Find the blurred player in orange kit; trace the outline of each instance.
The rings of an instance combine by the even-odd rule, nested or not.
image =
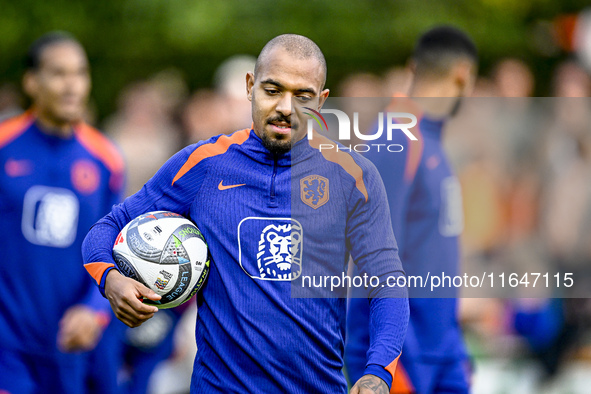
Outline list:
[[[446,120],[456,112],[463,97],[470,94],[475,82],[477,59],[477,51],[470,38],[456,28],[443,26],[431,29],[420,37],[415,47],[412,62],[414,74],[409,96],[415,98],[430,98],[411,102],[407,99],[393,98],[394,108],[401,101],[411,105],[418,118],[418,141],[410,141],[402,134],[394,135],[391,142],[404,146],[404,151],[394,154],[370,152],[366,155],[377,167],[384,181],[389,200],[392,223],[404,269],[409,276],[427,277],[428,273],[435,274],[457,275],[460,263],[459,236],[463,227],[460,186],[442,148],[442,131]],[[410,318],[409,327],[391,393],[469,393],[468,359],[457,317],[457,291],[447,292],[443,298],[420,298],[426,295],[412,286],[409,290]],[[348,340],[345,359],[350,381],[356,381],[365,367],[370,334],[367,299],[351,298],[348,313]]]
[[[4,229],[0,247],[5,251],[0,268],[0,281],[3,285],[3,300],[0,304],[0,391],[16,394],[45,392],[84,393],[86,368],[90,350],[95,347],[110,316],[108,305],[97,290],[81,265],[81,245],[85,233],[92,224],[120,200],[123,184],[123,161],[112,144],[97,131],[82,121],[91,85],[87,57],[81,44],[69,34],[56,32],[44,35],[32,44],[27,54],[27,69],[23,79],[24,90],[34,103],[29,111],[0,123],[0,213]]]

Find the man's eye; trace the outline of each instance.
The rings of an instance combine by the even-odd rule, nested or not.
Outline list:
[[[307,102],[313,99],[311,98],[313,97],[305,96],[298,96],[298,99],[303,102]]]
[[[279,93],[279,91],[275,89],[265,89],[266,93],[270,95],[274,95]]]

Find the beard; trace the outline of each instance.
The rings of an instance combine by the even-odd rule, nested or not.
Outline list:
[[[286,153],[291,150],[292,144],[291,138],[287,138],[282,140],[275,139],[271,137],[266,133],[264,133],[261,138],[264,147],[274,155],[281,155]]]
[[[286,153],[290,151],[292,147],[294,135],[297,134],[297,130],[298,122],[292,122],[289,117],[280,117],[282,116],[268,120],[267,124],[271,124],[274,122],[284,122],[289,124],[291,128],[291,136],[287,136],[282,139],[274,138],[268,133],[263,132],[261,138],[264,147],[274,155],[281,155]]]
[[[453,117],[456,116],[460,109],[462,105],[463,99],[463,97],[459,96],[454,103],[450,111],[449,116],[449,117]]]

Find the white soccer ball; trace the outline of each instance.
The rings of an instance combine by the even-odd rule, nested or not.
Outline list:
[[[154,305],[161,309],[171,308],[179,305],[189,300],[203,285],[209,270],[209,257],[207,244],[199,229],[191,221],[176,213],[165,211],[156,211],[141,215],[130,222],[121,230],[113,248],[113,257],[120,272],[126,276],[138,281],[154,291],[162,297],[159,301],[143,300],[147,304]]]

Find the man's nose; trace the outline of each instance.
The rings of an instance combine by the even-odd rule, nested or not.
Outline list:
[[[285,116],[290,116],[292,112],[292,95],[290,94],[283,94],[281,98],[276,107],[276,111],[284,115]]]

